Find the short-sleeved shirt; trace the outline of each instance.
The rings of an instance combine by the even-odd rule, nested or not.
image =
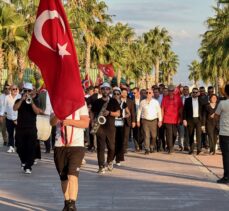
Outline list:
[[[27,104],[24,99],[24,101],[21,104],[20,108],[18,109],[17,124],[17,128],[36,128],[36,120],[37,114],[33,111],[32,106],[32,104]],[[37,104],[37,98],[33,99],[34,103]],[[19,99],[15,101],[15,105],[19,100],[21,99]]]
[[[172,124],[178,124],[179,120],[179,111],[183,106],[183,104],[180,96],[173,95],[175,96],[171,99],[170,96],[166,96],[163,98],[161,106],[164,110],[163,123]]]
[[[61,123],[58,123],[56,127],[56,136],[55,147],[59,147],[66,146],[66,139],[65,139],[67,136],[67,146],[74,147],[78,146],[79,147],[83,147],[84,145],[84,128],[79,128],[72,126],[65,126],[66,130],[61,127]],[[88,109],[86,105],[85,103],[85,105],[76,111],[71,115],[69,115],[66,119],[80,120],[80,116],[88,116]]]
[[[96,118],[97,118],[103,106],[106,101],[105,101],[101,98],[99,99],[97,99],[92,105],[91,111],[94,113],[95,117]],[[120,110],[120,106],[117,100],[112,98],[110,98],[107,107],[106,111],[107,110],[111,112],[115,112],[119,110]],[[106,121],[107,120],[105,124],[100,126],[102,128],[110,129],[115,127],[115,117],[109,115],[109,116],[106,117]]]
[[[219,128],[220,128],[219,135],[225,136],[229,136],[229,99],[225,100],[223,100],[219,103],[215,113],[218,115],[220,115],[220,119]]]

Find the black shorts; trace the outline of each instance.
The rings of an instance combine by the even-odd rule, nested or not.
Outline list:
[[[64,181],[68,179],[68,175],[74,175],[78,177],[83,158],[84,158],[85,150],[85,148],[83,147],[55,147],[54,152],[54,159],[55,165],[61,181]]]

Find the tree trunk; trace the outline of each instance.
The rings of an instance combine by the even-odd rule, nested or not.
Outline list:
[[[89,42],[87,42],[86,51],[85,67],[85,74],[88,74],[89,75],[90,66],[91,58],[90,56],[92,55],[90,55],[91,51],[91,43]]]
[[[159,83],[159,76],[160,62],[158,58],[156,59],[155,70],[155,85],[158,85]]]
[[[121,79],[122,73],[119,67],[117,74],[117,85],[120,86]]]
[[[0,50],[0,90],[3,86],[2,82],[4,81],[2,81],[3,75],[4,61],[3,53],[3,49],[1,47]]]
[[[22,55],[23,54],[18,54],[18,67],[19,71],[18,75],[19,83],[23,81],[24,72],[25,66],[25,61]]]

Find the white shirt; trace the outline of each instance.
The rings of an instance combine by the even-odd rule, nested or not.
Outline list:
[[[54,112],[53,111],[51,104],[49,95],[47,91],[46,92],[46,107],[44,113],[45,115],[49,115]]]
[[[139,123],[140,119],[140,118],[148,120],[153,120],[158,118],[160,122],[161,121],[162,121],[161,109],[160,105],[158,101],[154,99],[151,99],[150,102],[146,102],[148,101],[145,99],[140,102],[139,110],[138,108],[137,120]]]
[[[219,128],[220,128],[219,135],[225,136],[229,136],[229,99],[225,100],[223,100],[219,103],[215,112],[218,115],[220,115],[220,119]]]
[[[75,146],[84,147],[84,128],[78,128],[71,126],[66,126],[67,134],[68,144],[71,142],[70,146]],[[85,105],[76,111],[71,115],[70,115],[65,119],[69,119],[80,120],[80,116],[88,116],[88,109],[86,105],[85,103]],[[56,137],[55,146],[58,147],[64,146],[66,145],[62,142],[64,137],[61,137],[61,125],[62,124],[58,123],[56,129]],[[65,132],[64,129],[63,132]]]
[[[4,116],[5,104],[5,100],[7,95],[5,95],[4,93],[0,95],[0,116]]]
[[[18,94],[13,98],[11,94],[10,94],[6,96],[5,101],[4,113],[6,113],[6,118],[10,120],[17,120],[17,116],[18,112],[13,110],[13,106],[14,106],[16,100],[21,98],[21,96],[22,95]]]
[[[199,107],[198,98],[192,98],[193,113],[193,118],[198,118],[199,116]]]

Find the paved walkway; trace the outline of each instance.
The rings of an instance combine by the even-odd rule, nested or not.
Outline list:
[[[201,162],[208,157],[208,166],[212,166],[209,160],[211,159],[215,160],[219,156],[220,163],[220,155],[214,156],[201,155],[196,158],[192,156],[178,152],[171,155],[164,153],[156,153],[146,156],[141,153],[137,153],[129,152],[126,157],[126,162],[120,167],[116,167],[112,173],[107,172],[104,176],[96,174],[97,168],[96,153],[87,153],[86,157],[87,163],[82,169],[80,176],[80,186],[78,202],[77,206],[79,211],[109,211],[113,210],[124,211],[157,211],[161,210],[186,211],[197,210],[206,211],[224,211],[229,210],[229,186],[225,185],[220,185],[215,182],[217,178],[215,173],[212,173],[211,169],[205,167]],[[19,160],[16,154],[6,154],[6,147],[0,147],[0,211],[6,211],[32,210],[37,211],[60,211],[63,207],[63,200],[59,184],[59,180],[53,162],[53,154],[42,154],[43,158],[33,169],[32,175],[26,175],[21,171]],[[221,166],[217,166],[213,165],[220,175],[222,171]]]

